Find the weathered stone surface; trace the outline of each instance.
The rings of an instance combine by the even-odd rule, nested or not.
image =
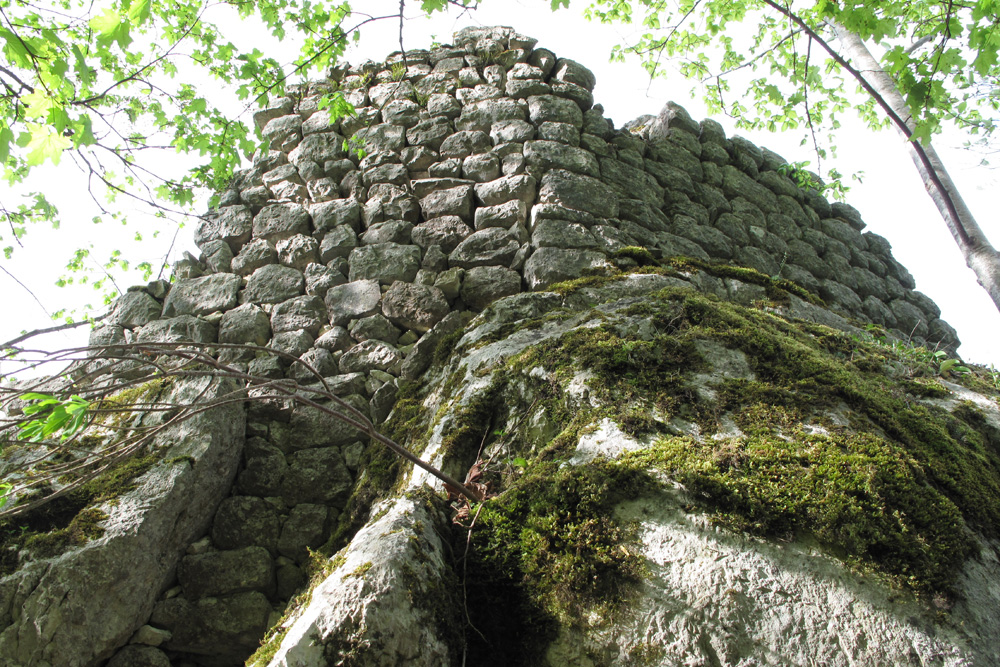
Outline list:
[[[277,262],[277,252],[273,244],[263,239],[255,239],[244,246],[236,257],[231,261],[231,270],[241,276],[247,276],[263,266]]]
[[[350,271],[348,277],[350,281],[376,280],[384,285],[398,280],[409,282],[413,280],[420,267],[421,257],[421,250],[418,246],[393,243],[383,243],[371,245],[360,246],[352,250],[349,257]]]
[[[288,422],[271,422],[270,427],[271,439],[278,448],[288,456],[292,453],[305,449],[339,447],[361,439],[359,432],[336,417],[311,407],[298,406],[294,409]],[[331,409],[337,407],[330,404]]]
[[[541,290],[555,283],[580,277],[585,269],[598,269],[609,265],[603,253],[588,250],[553,248],[539,248],[527,260],[524,270],[524,280],[529,289],[535,291]]]
[[[532,245],[538,248],[544,247],[594,249],[598,247],[598,242],[591,232],[584,226],[580,224],[556,220],[541,220],[534,228],[532,232]]]
[[[592,91],[596,82],[596,78],[590,70],[576,61],[564,58],[560,58],[556,62],[551,76],[554,80],[571,83],[575,84]]]
[[[428,220],[414,227],[411,233],[412,242],[426,250],[433,245],[438,245],[444,252],[449,253],[463,240],[471,234],[473,230],[458,216],[447,216]]]
[[[362,342],[346,351],[341,358],[340,363],[341,371],[347,373],[359,372],[366,373],[372,370],[378,370],[392,372],[399,363],[403,360],[403,356],[397,348],[383,341],[369,340]]]
[[[140,327],[161,316],[162,305],[143,290],[127,291],[116,301],[113,310],[105,322],[109,325],[131,328]]]
[[[328,513],[327,507],[320,504],[303,503],[295,506],[290,512],[282,528],[278,543],[279,553],[301,563],[306,561],[309,548],[316,548],[321,545],[325,537],[325,529]]]
[[[165,300],[162,313],[164,317],[174,317],[180,315],[193,315],[198,316],[229,309],[237,306],[240,281],[239,275],[227,274],[215,274],[193,279],[177,281]]]
[[[474,310],[481,310],[497,299],[519,293],[521,289],[521,277],[519,273],[507,268],[495,266],[472,267],[465,273],[460,294],[463,301],[468,307]]]
[[[405,329],[412,329],[419,332],[426,332],[451,311],[448,302],[438,288],[396,281],[383,296],[382,311],[389,320]]]
[[[268,346],[276,351],[292,357],[298,357],[306,353],[314,345],[314,336],[303,329],[274,333]],[[286,357],[280,357],[281,365],[288,366],[291,364],[291,360]]]
[[[383,341],[395,346],[400,336],[400,331],[380,312],[373,315],[351,321],[349,329],[351,338],[358,342],[374,339]],[[348,343],[344,349],[349,349],[354,343]]]
[[[463,108],[462,113],[456,122],[456,128],[461,131],[472,131],[489,132],[495,123],[510,121],[524,121],[526,117],[525,110],[511,99],[488,99],[468,104]]]
[[[477,266],[495,265],[508,266],[514,258],[517,251],[520,247],[520,243],[506,230],[498,228],[490,228],[475,232],[461,242],[449,256],[450,265],[467,269]]]
[[[271,336],[271,330],[270,321],[266,313],[257,306],[251,303],[246,303],[223,314],[219,327],[219,342],[230,344],[245,344],[261,346],[265,345]]]
[[[273,507],[260,498],[249,496],[231,496],[222,501],[213,521],[211,535],[213,544],[220,549],[239,549],[250,546],[262,546],[271,553],[275,553],[279,524],[278,516]]]
[[[316,231],[320,233],[327,232],[341,225],[346,225],[356,232],[359,228],[361,219],[361,209],[358,203],[352,199],[337,199],[310,206],[309,209]]]
[[[155,647],[133,644],[124,647],[107,663],[107,667],[171,667],[170,660],[164,652]]]
[[[192,602],[180,597],[158,602],[150,622],[171,630],[172,638],[164,644],[164,648],[197,655],[208,655],[217,660],[233,662],[242,662],[258,647],[260,638],[266,629],[272,606],[261,592],[247,592],[223,597],[211,597]]]
[[[488,152],[493,146],[486,132],[475,130],[456,132],[447,137],[440,145],[439,152],[442,157],[464,158],[470,155]]]
[[[187,556],[182,559],[178,568],[178,580],[182,588],[184,596],[191,600],[223,594],[230,594],[251,591],[259,591],[266,594],[274,590],[274,563],[267,550],[258,546],[251,546],[240,549],[220,551]]]
[[[221,240],[227,243],[234,253],[238,253],[241,248],[251,237],[253,215],[249,207],[241,205],[221,207],[214,215],[208,215],[198,223],[195,233],[195,242],[200,245],[211,240]]]
[[[243,454],[245,464],[237,478],[237,487],[242,494],[265,497],[276,496],[280,491],[280,485],[288,466],[284,456],[280,450],[263,438],[252,437],[247,439]]]
[[[447,216],[456,216],[467,222],[472,220],[473,201],[472,186],[467,185],[448,189],[435,191],[420,200],[420,205],[425,219],[430,219]]]
[[[303,329],[314,335],[318,333],[319,328],[327,321],[327,310],[320,298],[313,296],[299,296],[277,304],[273,308],[270,319],[271,329],[274,333]]]
[[[400,220],[392,220],[374,224],[360,237],[363,244],[369,245],[381,243],[388,243],[409,244],[411,239],[411,232],[414,226],[411,222]]]
[[[505,203],[509,201],[518,200],[529,206],[534,202],[536,192],[537,182],[535,178],[529,175],[522,174],[506,176],[489,182],[475,185],[476,200],[481,204],[487,206],[492,206]]]
[[[288,238],[278,241],[275,246],[280,264],[302,271],[310,264],[318,263],[320,259],[319,244],[313,237],[298,234]]]
[[[345,464],[339,447],[317,447],[291,453],[287,457],[289,467],[282,482],[282,498],[290,505],[298,505],[302,503],[311,503],[332,504],[342,508],[353,480]]]
[[[310,231],[310,215],[302,205],[294,203],[277,203],[265,207],[253,218],[253,237],[273,242],[274,243],[298,234],[308,235]]]
[[[514,225],[524,225],[527,221],[527,207],[522,200],[513,200],[493,206],[478,207],[475,212],[475,228],[479,230],[491,227],[501,227],[507,229]]]
[[[287,373],[288,377],[295,380],[301,384],[316,383],[322,378],[337,374],[339,369],[337,362],[332,353],[328,349],[312,347],[299,355],[299,359],[291,363]],[[313,346],[315,341],[310,341]]]
[[[363,529],[351,542],[340,565],[317,588],[313,595],[314,602],[297,615],[273,657],[276,663],[310,665],[327,661],[325,646],[343,646],[339,638],[353,636],[360,632],[379,638],[377,642],[353,647],[354,659],[375,663],[406,664],[416,667],[436,667],[450,663],[448,641],[441,634],[440,609],[450,609],[437,598],[441,578],[448,568],[443,545],[436,527],[442,523],[437,510],[416,499],[402,498],[387,506],[388,512],[379,512],[380,519]],[[403,571],[409,573],[410,591],[395,583]],[[332,660],[341,660],[343,649],[331,648]],[[364,608],[363,618],[355,615],[358,608]],[[352,575],[362,569],[362,576]]]
[[[378,280],[360,280],[333,287],[326,293],[325,302],[329,315],[331,324],[343,326],[352,320],[371,315],[378,311],[381,295]]]
[[[533,175],[540,176],[549,170],[563,170],[596,178],[600,177],[600,167],[594,155],[588,151],[559,142],[543,140],[535,140],[524,143],[524,155],[528,169]]]
[[[442,142],[454,132],[451,122],[444,116],[436,116],[419,122],[407,130],[407,141],[412,146],[423,146],[431,150],[437,151],[441,146]]]
[[[161,460],[135,481],[135,488],[100,506],[107,514],[102,535],[82,547],[71,548],[58,558],[31,562],[0,580],[0,662],[9,665],[64,665],[71,667],[98,664],[112,655],[144,623],[188,544],[204,532],[219,500],[227,493],[238,464],[244,428],[244,414],[241,407],[231,404],[211,409],[165,429],[150,446],[159,449]],[[161,400],[184,402],[196,399],[211,401],[237,388],[226,380],[212,384],[201,378],[193,380],[179,380]]]
[[[182,315],[177,317],[157,320],[148,323],[137,331],[137,341],[142,342],[154,342],[171,343],[182,342],[211,343],[216,342],[217,332],[217,327],[206,321],[190,315]]]
[[[301,272],[290,267],[271,264],[258,269],[247,279],[247,283],[239,298],[243,302],[260,303],[265,304],[282,302],[304,293],[304,278]]]
[[[567,208],[586,212],[596,216],[612,218],[618,215],[618,197],[611,188],[595,178],[559,169],[546,173],[542,180],[539,196],[541,202],[561,205]]]

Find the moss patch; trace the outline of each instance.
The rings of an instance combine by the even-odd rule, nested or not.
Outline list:
[[[488,665],[534,665],[561,623],[581,623],[589,610],[611,611],[624,602],[642,573],[642,558],[634,552],[635,535],[632,527],[615,522],[610,513],[615,504],[654,487],[650,478],[642,471],[613,464],[595,463],[586,467],[561,467],[552,461],[535,464],[498,497],[485,503],[472,533],[467,565],[466,594],[470,622],[475,629],[467,632],[469,664]],[[457,530],[456,551],[465,551],[466,530]]]
[[[124,459],[104,473],[74,490],[14,519],[0,522],[0,576],[14,572],[24,560],[19,554],[23,549],[27,558],[45,558],[55,556],[73,547],[81,545],[104,534],[99,522],[108,517],[94,505],[110,501],[135,488],[135,481],[160,459],[154,455]]]

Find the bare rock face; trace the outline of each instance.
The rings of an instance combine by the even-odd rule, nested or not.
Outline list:
[[[138,480],[136,488],[105,506],[104,535],[56,559],[33,562],[0,581],[0,662],[10,665],[92,665],[111,656],[148,618],[158,594],[170,581],[175,567],[188,545],[205,530],[219,502],[231,486],[239,460],[245,417],[242,408],[232,404],[198,415],[158,436],[155,446],[164,447],[158,453],[160,460]],[[207,381],[203,379],[182,384],[173,391],[176,399],[197,397]],[[235,388],[226,382],[214,381],[202,400],[216,397]]]
[[[449,575],[446,552],[439,531],[446,530],[439,504],[414,494],[387,502],[379,513],[380,517],[359,532],[324,580],[313,590],[310,602],[289,623],[282,637],[271,640],[278,644],[269,665],[314,665],[335,664],[349,656],[358,664],[385,665],[401,664],[435,666],[453,664],[455,647],[448,644],[448,625],[458,622],[456,608],[441,580]]]

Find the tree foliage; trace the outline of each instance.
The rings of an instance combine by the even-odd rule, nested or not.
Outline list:
[[[637,55],[651,76],[667,75],[666,59],[679,59],[681,72],[706,84],[705,94],[709,109],[734,116],[739,126],[750,129],[787,130],[809,128],[822,158],[831,142],[819,142],[818,132],[838,129],[843,112],[853,108],[871,129],[881,129],[890,123],[869,94],[851,95],[856,84],[837,61],[819,48],[813,34],[832,42],[835,23],[885,52],[881,63],[905,98],[914,122],[914,137],[924,142],[950,124],[988,141],[1000,117],[1000,17],[1000,0],[959,3],[943,0],[596,0],[587,11],[590,17],[601,22],[639,24],[644,30],[636,41],[616,48],[615,58]],[[738,81],[740,94],[734,94],[734,81]]]

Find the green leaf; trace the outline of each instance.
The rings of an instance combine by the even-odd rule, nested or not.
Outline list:
[[[137,0],[129,7],[128,14],[129,21],[134,25],[140,25],[150,18],[150,0]]]
[[[54,132],[51,127],[34,124],[28,124],[31,135],[30,140],[26,147],[27,151],[26,162],[29,167],[40,165],[50,158],[54,165],[58,165],[63,151],[72,146],[72,141],[67,137],[62,136]]]

